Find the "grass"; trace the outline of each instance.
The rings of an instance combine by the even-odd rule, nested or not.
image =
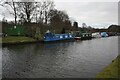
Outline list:
[[[120,66],[117,64],[120,64],[120,60],[119,62],[120,58],[120,54],[116,59],[112,61],[112,63],[107,66],[103,69],[103,71],[98,74],[97,74],[96,78],[120,78],[120,75],[118,75],[118,72],[120,72]]]
[[[2,43],[10,43],[23,42],[31,42],[36,41],[36,40],[30,37],[18,36],[10,36],[2,38]]]

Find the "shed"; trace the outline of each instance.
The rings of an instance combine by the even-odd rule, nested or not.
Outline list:
[[[6,26],[5,33],[9,36],[24,36],[25,34],[25,30],[23,26],[8,26],[7,28]]]

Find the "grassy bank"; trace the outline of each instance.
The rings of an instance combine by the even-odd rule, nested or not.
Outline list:
[[[32,42],[37,41],[37,40],[30,37],[17,36],[10,36],[2,38],[2,43],[17,43],[28,42]]]
[[[120,79],[120,75],[118,75],[118,72],[120,72],[120,66],[117,65],[120,64],[119,60],[120,62],[120,54],[116,59],[112,61],[112,63],[105,67],[102,72],[101,72],[95,77],[100,78],[118,78],[119,77]]]

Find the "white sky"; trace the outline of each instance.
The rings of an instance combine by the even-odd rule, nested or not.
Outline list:
[[[89,26],[91,26],[95,28],[107,28],[109,25],[114,24],[118,24],[118,1],[120,0],[53,0],[55,3],[55,8],[59,9],[57,10],[62,10],[66,12],[69,16],[72,21],[77,21],[80,27],[81,27],[82,23],[86,23]],[[5,16],[10,20],[14,19],[15,18],[11,15],[8,15],[8,12],[5,11],[5,8],[0,7],[0,20],[2,20],[3,16]],[[42,0],[37,0],[40,1]]]
[[[99,1],[91,0],[93,1],[83,0],[85,1],[81,0],[54,0],[55,2],[56,8],[60,10],[63,10],[68,13],[68,14],[73,21],[74,21],[74,20],[78,22],[79,26],[82,26],[82,23],[86,23],[89,27],[90,26],[97,28],[107,28],[109,25],[114,24],[118,24],[118,4],[117,0],[115,1],[117,2],[114,2],[111,0],[108,2],[109,1],[102,2],[104,1],[101,1],[97,0]]]

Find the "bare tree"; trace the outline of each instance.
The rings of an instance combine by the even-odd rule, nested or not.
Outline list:
[[[6,9],[9,11],[10,14],[12,14],[14,16],[14,19],[15,19],[15,25],[17,23],[17,9],[18,9],[18,6],[15,4],[16,2],[14,0],[12,0],[8,2],[4,0],[3,2],[1,2],[2,0],[0,2],[2,3],[0,5],[7,8]],[[12,9],[13,11],[10,11]],[[9,9],[8,7],[10,7]],[[8,5],[6,6],[6,5]],[[9,6],[7,7],[7,6]],[[10,8],[12,8],[10,9]]]
[[[88,28],[87,27],[86,23],[82,23],[82,27],[84,28]]]
[[[51,10],[49,14],[50,18],[50,22],[51,28],[55,29],[58,33],[62,33],[60,32],[64,33],[65,30],[69,30],[71,27],[71,22],[70,22],[68,14],[63,11],[61,11],[54,9],[56,10]]]
[[[54,22],[52,23],[57,22],[69,22],[70,21],[69,18],[68,14],[67,14],[63,11],[59,11],[55,9],[56,10],[51,10],[49,14],[51,22]]]
[[[35,2],[18,2],[17,4],[19,8],[19,12],[21,12],[19,14],[20,18],[24,19],[25,22],[31,22],[31,21],[36,10]]]
[[[17,22],[17,8],[15,2],[12,0],[12,2],[6,2],[6,4],[10,5],[13,10],[14,20],[15,18],[15,25]]]
[[[50,13],[48,12],[54,8],[54,2],[45,0],[46,1],[40,2],[35,2],[35,0],[31,1],[33,2],[28,1],[26,2],[23,0],[13,0],[10,2],[5,2],[5,5],[9,6],[5,8],[11,13],[9,14],[12,14],[13,15],[15,20],[15,25],[17,23],[17,19],[20,19],[20,21],[25,22],[30,22],[35,19],[37,23],[38,22],[41,22],[47,24],[50,19],[48,14]],[[0,4],[0,6],[6,7],[4,5],[4,4]],[[0,3],[2,3],[1,0]],[[9,7],[10,5],[11,9]]]
[[[78,28],[78,22],[74,22],[73,25],[75,28]]]
[[[39,22],[41,22],[47,24],[49,20],[50,20],[49,15],[50,10],[53,10],[55,5],[54,6],[54,2],[50,1],[46,1],[48,0],[41,2],[39,6]]]

